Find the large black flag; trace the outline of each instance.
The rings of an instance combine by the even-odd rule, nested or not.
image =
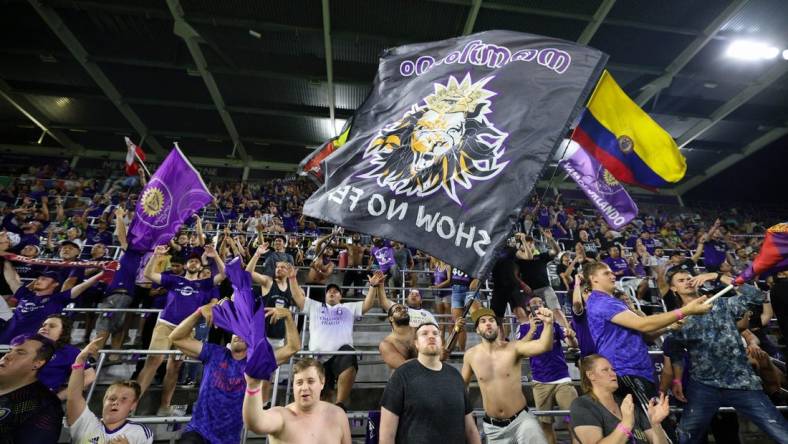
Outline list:
[[[571,120],[579,113],[605,63],[606,55],[597,50],[558,39],[506,31],[491,31],[444,41],[403,46],[384,51],[371,94],[355,114],[348,143],[324,160],[325,183],[305,202],[304,213],[351,229],[397,240],[435,256],[473,276],[482,276],[494,262],[494,249],[504,241],[549,157],[567,132]]]

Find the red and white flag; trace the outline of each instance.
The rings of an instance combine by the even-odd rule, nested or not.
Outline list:
[[[136,145],[126,136],[125,139],[127,149],[125,171],[127,176],[136,176],[140,167],[139,161],[140,162],[145,160],[145,155],[141,147]]]

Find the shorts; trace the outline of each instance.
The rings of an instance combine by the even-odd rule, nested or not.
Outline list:
[[[481,297],[478,291],[470,291],[468,286],[456,284],[452,285],[451,302],[451,309],[459,308],[463,308],[469,299],[475,299],[477,300]]]
[[[445,289],[435,289],[431,291],[435,299],[435,304],[440,303],[449,304],[451,300],[451,290]]]
[[[533,296],[541,298],[544,302],[547,307],[551,309],[560,309],[560,303],[556,293],[552,287],[547,286],[536,289],[533,289]]]
[[[508,444],[512,443],[529,444],[548,444],[545,436],[535,416],[526,410],[522,410],[512,422],[503,427],[498,426],[483,422],[483,430],[489,444]]]
[[[176,328],[162,322],[157,322],[154,328],[150,344],[148,350],[168,350],[172,349],[172,343],[169,338],[170,333]]]
[[[106,312],[101,314],[96,323],[96,331],[101,332],[116,333],[121,329],[124,323],[125,313],[119,312]],[[129,307],[132,301],[132,297],[126,293],[112,293],[97,305],[99,308],[120,309]]]
[[[266,337],[267,340],[274,350],[278,349],[284,346],[285,344],[285,339],[283,338],[274,338]]]
[[[560,410],[569,410],[572,402],[578,397],[577,392],[573,385],[569,382],[550,384],[545,384],[534,381],[533,389],[533,393],[535,404],[537,410],[553,410],[553,407],[557,404]],[[537,421],[550,424],[554,422],[554,416],[540,416]]]
[[[358,360],[356,355],[350,355],[344,354],[342,355],[334,355],[324,363],[325,379],[325,388],[329,390],[333,390],[336,381],[340,374],[352,366],[357,372],[358,368]],[[354,351],[355,349],[349,345],[344,345],[339,348],[339,351]]]
[[[490,307],[495,313],[497,317],[501,318],[505,315],[507,304],[513,309],[516,307],[520,307],[526,310],[527,304],[526,299],[519,289],[513,288],[493,288],[492,297],[490,303]]]

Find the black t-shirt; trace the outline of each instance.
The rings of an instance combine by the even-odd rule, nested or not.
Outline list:
[[[570,407],[571,425],[574,435],[574,428],[581,426],[595,426],[601,428],[603,437],[607,436],[614,431],[616,427],[621,421],[616,417],[606,408],[588,395],[583,395],[573,401]],[[635,423],[632,428],[632,439],[627,441],[629,443],[633,442],[639,444],[649,444],[648,438],[643,431],[651,428],[650,424],[642,424],[642,415],[635,414]],[[620,405],[622,399],[616,397],[616,402]]]
[[[465,390],[465,386],[459,371],[444,363],[440,371],[433,371],[423,366],[419,361],[414,359],[400,366],[392,375],[383,394],[381,405],[399,417],[396,439],[396,444],[465,443],[464,417],[473,410]]]
[[[552,260],[553,256],[549,253],[545,252],[535,256],[532,260],[519,260],[520,275],[522,280],[533,289],[537,289],[551,286],[547,272],[547,264]]]
[[[56,443],[59,438],[64,414],[60,400],[42,382],[36,381],[7,394],[0,396],[0,443],[5,444],[30,443],[43,444]]]
[[[493,267],[492,272],[492,279],[496,290],[506,290],[515,289],[519,287],[516,276],[517,267],[515,253],[516,250],[512,247],[507,247],[503,248],[499,254],[498,258]]]
[[[770,300],[782,334],[784,338],[788,338],[788,278],[775,278],[774,284],[770,290]]]

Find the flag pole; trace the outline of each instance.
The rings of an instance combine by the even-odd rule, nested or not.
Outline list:
[[[735,286],[732,284],[730,284],[721,290],[705,301],[703,302],[706,304],[712,304],[716,299],[732,290]]]
[[[148,177],[151,177],[151,173],[150,172],[146,166],[144,162],[139,156],[136,151],[135,149],[134,151],[134,155],[137,160],[140,164],[145,172],[147,173]]]

